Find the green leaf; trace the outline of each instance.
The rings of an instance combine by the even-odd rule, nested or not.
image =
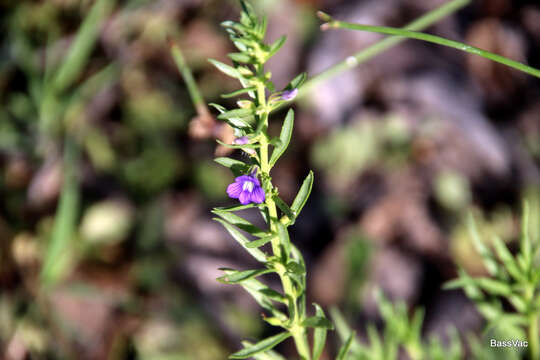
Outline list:
[[[267,233],[239,216],[231,212],[215,210],[211,211],[231,224],[244,231],[254,236],[261,237],[266,235]]]
[[[228,212],[239,211],[256,207],[260,206],[258,204],[250,203],[251,204],[243,205],[236,205],[225,207],[218,207],[213,209],[219,211],[224,212]]]
[[[214,103],[209,103],[209,107],[210,106],[216,109],[221,114],[226,112],[227,110],[226,108],[221,105]]]
[[[495,276],[499,274],[498,265],[496,261],[493,258],[491,253],[480,237],[472,214],[469,214],[468,221],[468,227],[470,235],[472,239],[473,246],[480,255],[485,266],[487,270],[490,275]]]
[[[272,350],[265,351],[267,352],[257,354],[253,356],[255,360],[286,360],[285,358],[276,352]],[[242,341],[242,344],[245,348],[253,344],[247,341]]]
[[[295,275],[300,276],[302,276],[306,274],[306,268],[302,265],[299,263],[295,261],[289,261],[286,266],[288,272]]]
[[[281,48],[285,43],[287,38],[285,37],[287,36],[281,36],[281,37],[277,39],[274,43],[270,45],[269,53],[268,58],[269,58],[275,55]]]
[[[253,63],[253,60],[251,56],[247,54],[243,53],[229,53],[228,56],[230,59],[236,62],[241,63],[245,63],[245,64],[249,63]]]
[[[290,253],[291,253],[291,247],[290,238],[287,230],[285,226],[282,224],[278,222],[277,225],[278,231],[278,235],[280,239],[280,245],[282,246],[283,250],[283,259],[284,261],[288,261]]]
[[[101,27],[114,7],[115,1],[105,0],[97,0],[94,4],[87,15],[85,17],[84,21],[78,31],[68,53],[53,79],[53,85],[56,91],[62,91],[73,84],[81,73],[90,57],[93,48],[98,38]]]
[[[508,296],[508,300],[514,307],[517,311],[521,313],[525,313],[526,312],[528,307],[527,304],[523,298],[517,295],[513,294]]]
[[[242,78],[241,74],[233,67],[213,59],[209,59],[208,61],[212,63],[217,69],[229,76],[237,79]]]
[[[71,241],[76,229],[77,219],[80,206],[80,194],[79,185],[76,174],[77,164],[79,156],[79,150],[75,142],[71,138],[66,138],[63,162],[64,171],[63,178],[63,186],[59,202],[58,209],[55,216],[51,237],[48,243],[40,275],[41,280],[45,286],[53,286],[65,276],[72,264],[73,256]]]
[[[250,248],[257,248],[262,246],[266,244],[276,237],[276,235],[275,234],[271,234],[266,236],[260,238],[260,239],[252,241],[246,244],[247,247]]]
[[[249,117],[253,115],[253,111],[250,109],[235,109],[233,110],[227,111],[219,115],[218,114],[218,119],[223,120],[225,120],[233,118],[244,118]]]
[[[306,319],[302,322],[302,325],[306,327],[318,328],[322,328],[326,329],[333,330],[333,325],[327,318],[318,316],[313,316]]]
[[[214,159],[215,162],[230,169],[235,175],[235,176],[239,176],[248,172],[249,172],[250,167],[251,166],[241,161],[226,157],[219,157]],[[238,210],[242,210],[240,209],[235,209]],[[233,210],[228,210],[231,211],[235,211]]]
[[[272,300],[283,303],[287,303],[287,297],[284,295],[268,287],[264,287],[266,288],[259,289],[258,292]]]
[[[318,360],[322,354],[326,343],[327,329],[333,329],[333,323],[331,328],[320,327],[316,327],[313,333],[313,360]],[[323,310],[318,304],[314,303],[314,306],[316,310],[316,316],[320,318],[326,318]]]
[[[217,280],[223,283],[230,284],[237,284],[249,279],[254,278],[268,273],[276,271],[272,269],[257,269],[241,271],[230,269],[223,268],[219,270],[227,271],[227,274],[223,276],[218,278]]]
[[[273,151],[269,162],[272,167],[285,151],[289,145],[292,134],[294,121],[294,113],[293,109],[290,109],[287,114],[284,121],[279,138],[280,140],[279,144]]]
[[[303,183],[291,206],[291,208],[296,218],[300,213],[308,199],[310,195],[312,189],[314,177],[311,170]]]
[[[247,252],[248,252],[256,259],[261,262],[266,263],[266,256],[263,252],[258,249],[254,248],[248,248],[246,245],[249,241],[233,226],[224,220],[217,218],[213,218],[222,224],[236,241],[245,248]]]
[[[507,283],[489,278],[483,277],[478,277],[473,279],[476,284],[483,289],[492,294],[497,295],[509,296],[512,292],[511,287]]]
[[[296,218],[296,216],[289,206],[277,195],[274,195],[273,198],[274,201],[278,207],[287,217],[290,221],[291,222],[287,225],[293,224]]]
[[[228,122],[232,127],[241,129],[245,128],[249,128],[251,127],[250,123],[254,121],[253,111],[250,109],[236,109],[228,111],[222,113],[216,117],[220,120],[224,120]]]
[[[336,360],[345,360],[347,355],[348,355],[352,342],[355,336],[355,332],[353,330],[349,336],[347,340],[342,346],[339,351],[338,355],[336,358]]]
[[[514,258],[502,240],[496,235],[493,239],[493,243],[495,251],[497,255],[504,265],[509,274],[517,280],[520,281],[524,280],[524,276],[520,271],[518,267]]]
[[[285,89],[287,90],[291,90],[297,88],[298,88],[303,85],[307,78],[307,74],[304,72],[297,76],[289,83]]]
[[[292,335],[288,332],[283,332],[279,334],[271,337],[270,337],[255,344],[247,347],[229,356],[230,359],[244,359],[266,351],[271,349]]]
[[[268,286],[257,280],[252,278],[245,281],[239,284],[241,286],[255,299],[260,306],[269,311],[274,315],[286,321],[287,317],[273,306],[272,300],[283,303],[286,303],[287,300],[285,296],[274,290],[268,287]]]
[[[236,96],[256,90],[256,87],[252,86],[250,87],[248,87],[237,90],[226,94],[221,95],[222,98],[229,98],[236,97]]]

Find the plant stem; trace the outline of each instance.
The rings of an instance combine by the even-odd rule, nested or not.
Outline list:
[[[325,24],[324,23],[325,28],[337,28],[373,32],[410,38],[437,44],[453,48],[469,53],[481,56],[488,59],[516,69],[536,77],[540,77],[540,70],[534,68],[516,61],[507,58],[470,45],[433,35],[420,32],[388,27],[357,24],[333,20]]]
[[[298,353],[303,360],[311,360],[311,357],[305,329],[301,324],[303,320],[299,315],[297,304],[297,296],[292,282],[284,267],[277,270],[281,281],[284,294],[292,300],[289,306],[289,316],[294,313],[289,330],[293,337]],[[264,122],[262,134],[260,138],[260,169],[265,179],[270,179],[271,166],[268,160],[268,148],[269,144],[266,132],[269,112],[266,108],[266,99],[264,83],[261,82],[257,87],[257,102],[262,112],[258,121]],[[273,187],[270,181],[265,187],[265,192],[267,195],[265,201],[268,210],[270,231],[277,234],[277,226],[278,218],[276,205],[271,195]],[[280,258],[282,249],[280,242],[280,237],[276,235],[271,242],[274,256]]]
[[[365,62],[392,47],[406,40],[405,38],[399,37],[388,37],[360,51],[337,64],[336,64],[308,80],[299,90],[298,98],[304,96],[319,84],[343,72],[351,69]],[[420,31],[435,23],[443,18],[452,14],[470,3],[470,0],[453,0],[429,12],[410,23],[405,26],[404,29],[415,31]]]

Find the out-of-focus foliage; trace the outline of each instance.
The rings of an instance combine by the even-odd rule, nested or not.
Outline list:
[[[454,328],[449,331],[450,344],[446,346],[442,344],[440,339],[432,337],[427,342],[422,339],[422,329],[424,313],[421,309],[416,309],[410,318],[406,303],[400,302],[394,304],[384,297],[380,291],[376,291],[375,295],[384,325],[384,330],[381,335],[374,324],[369,324],[366,331],[367,343],[362,342],[355,338],[352,342],[350,353],[345,359],[374,360],[391,360],[398,359],[401,351],[405,351],[410,359],[427,359],[434,360],[453,359],[458,360],[463,358],[464,350],[458,334]],[[343,316],[337,309],[333,309],[332,317],[335,322],[340,338],[344,341],[350,337],[351,330]]]

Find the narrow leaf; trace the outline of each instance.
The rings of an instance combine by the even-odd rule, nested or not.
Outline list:
[[[298,276],[302,276],[305,275],[306,271],[305,267],[295,261],[291,261],[287,263],[286,267],[288,272]]]
[[[255,299],[260,306],[269,311],[274,315],[284,320],[288,320],[286,316],[275,308],[271,300],[277,301],[282,303],[286,303],[286,299],[283,295],[276,291],[270,288],[266,285],[256,279],[251,278],[239,284],[241,286]]]
[[[512,292],[510,285],[509,285],[504,282],[489,278],[483,277],[478,278],[474,278],[475,283],[483,289],[492,294],[499,295],[509,296]]]
[[[524,280],[523,274],[520,272],[518,267],[514,258],[500,237],[496,236],[492,238],[495,251],[497,255],[504,265],[510,275],[515,279],[519,281]]]
[[[313,316],[308,318],[303,321],[302,325],[306,327],[320,328],[329,329],[333,329],[333,325],[329,320],[324,317],[317,316]]]
[[[469,214],[468,221],[468,227],[470,235],[471,236],[473,245],[478,253],[479,253],[486,268],[489,274],[494,276],[498,274],[498,267],[497,263],[493,258],[491,253],[480,237],[477,227],[472,214]]]
[[[285,358],[276,352],[272,350],[269,350],[263,353],[255,354],[254,357],[255,360],[286,360]],[[245,348],[253,344],[247,341],[242,341],[242,344]]]
[[[233,226],[227,222],[219,218],[213,218],[222,224],[236,241],[245,248],[247,252],[248,252],[256,259],[261,262],[266,262],[266,257],[264,253],[258,249],[254,248],[249,248],[245,246],[249,241]]]
[[[303,183],[291,206],[291,210],[292,210],[295,216],[298,216],[308,199],[312,189],[314,177],[311,170]]]
[[[250,165],[247,164],[241,161],[226,157],[219,157],[214,159],[214,161],[221,165],[226,167],[228,168],[237,176],[247,173],[249,171]]]
[[[307,78],[307,74],[304,72],[295,77],[287,86],[285,89],[287,90],[291,90],[297,88],[298,88],[303,85]]]
[[[291,251],[291,247],[290,238],[287,230],[285,226],[277,221],[278,233],[278,235],[280,239],[280,244],[282,245],[284,253],[283,256],[284,261],[288,261]]]
[[[288,332],[283,332],[279,334],[271,337],[270,337],[255,344],[247,347],[229,356],[230,359],[244,359],[266,351],[271,349],[292,335]]]
[[[212,212],[227,221],[231,224],[244,231],[254,236],[261,237],[266,235],[267,233],[234,213],[225,211],[213,210]]]
[[[296,216],[289,206],[280,198],[276,195],[274,195],[273,198],[274,201],[278,207],[287,217],[290,221],[289,225],[294,223]]]
[[[229,53],[228,56],[230,59],[236,62],[241,63],[252,63],[252,58],[248,54],[242,53]]]
[[[279,139],[280,139],[279,145],[273,150],[270,160],[270,165],[273,166],[285,151],[289,145],[292,134],[294,121],[294,112],[291,108],[287,114],[284,121],[281,131]]]
[[[345,360],[347,355],[348,355],[352,342],[355,336],[355,332],[353,330],[349,336],[347,340],[340,349],[337,358],[336,356],[336,360]]]
[[[275,55],[281,48],[285,43],[286,41],[286,36],[281,36],[281,37],[277,39],[274,43],[270,45],[269,53],[268,58],[269,58]]]
[[[223,120],[234,118],[245,118],[251,116],[252,116],[253,112],[251,109],[236,109],[228,111],[227,111],[219,115],[218,114],[218,119]]]
[[[316,327],[313,333],[313,359],[318,360],[322,354],[325,346],[327,334],[327,328],[321,327]],[[319,305],[314,303],[314,306],[316,310],[316,316],[320,318],[326,318],[323,309]],[[333,330],[333,323],[331,328]]]
[[[276,237],[276,235],[275,234],[271,234],[266,236],[265,236],[257,240],[252,241],[246,244],[246,247],[251,248],[257,248],[262,246],[266,244]]]
[[[221,95],[222,98],[230,98],[235,97],[239,95],[253,91],[257,90],[256,89],[253,85],[252,87],[243,88],[226,94]]]
[[[227,274],[217,279],[219,281],[223,283],[230,284],[234,284],[242,282],[249,279],[257,277],[261,275],[269,273],[275,271],[271,269],[257,269],[241,271],[238,271],[230,269],[221,269],[223,270],[227,270]]]
[[[115,1],[103,0],[97,0],[94,4],[87,15],[76,35],[67,55],[55,76],[53,81],[53,85],[56,91],[63,91],[74,83],[83,70],[90,56],[90,54],[99,36],[100,28],[105,21],[114,6]]]
[[[40,276],[42,282],[47,286],[55,285],[68,272],[73,260],[73,256],[72,247],[70,241],[76,229],[77,218],[80,207],[80,195],[79,184],[76,174],[79,155],[79,150],[75,142],[71,138],[66,138],[63,163],[64,171],[64,182],[59,202],[58,209],[55,216],[51,237],[48,243]]]
[[[252,203],[245,205],[236,205],[225,207],[219,207],[213,209],[215,210],[225,212],[230,212],[243,210],[255,207],[256,207],[259,205]]]
[[[213,59],[209,59],[208,61],[212,63],[217,69],[229,76],[235,78],[241,78],[241,76],[237,70],[233,67]]]

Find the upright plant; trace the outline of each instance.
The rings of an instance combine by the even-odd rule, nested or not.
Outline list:
[[[314,303],[315,315],[308,317],[306,309],[306,269],[302,255],[289,238],[288,227],[293,225],[309,197],[313,183],[313,172],[309,172],[291,205],[287,205],[279,196],[278,190],[272,183],[271,170],[289,145],[293,130],[294,112],[290,109],[284,119],[279,137],[273,138],[268,131],[270,114],[293,101],[306,79],[305,73],[297,76],[282,91],[276,91],[269,72],[265,72],[264,65],[285,44],[285,35],[271,44],[264,43],[267,19],[257,17],[248,3],[240,0],[242,10],[239,22],[227,21],[222,23],[238,51],[228,55],[234,66],[210,59],[219,70],[240,82],[242,88],[222,96],[226,98],[242,96],[233,110],[217,104],[211,104],[220,114],[217,119],[227,122],[234,130],[235,140],[231,145],[218,140],[221,146],[240,150],[247,155],[241,160],[219,156],[215,161],[231,170],[236,177],[226,190],[230,198],[238,200],[240,204],[212,210],[218,220],[241,246],[260,263],[260,268],[247,270],[222,269],[225,274],[217,280],[224,283],[241,285],[266,311],[262,318],[270,324],[283,329],[279,333],[256,343],[243,342],[244,348],[231,355],[232,359],[254,358],[264,360],[280,360],[285,358],[271,349],[292,336],[299,356],[304,360],[319,359],[325,346],[327,330],[334,329],[321,307]],[[498,244],[496,248],[505,267],[511,263],[518,268],[496,273],[504,277],[498,280],[486,279],[472,280],[463,273],[460,279],[449,284],[450,287],[464,287],[468,295],[473,290],[477,295],[480,289],[500,295],[507,295],[509,302],[515,306],[520,315],[505,314],[506,322],[522,325],[527,321],[530,338],[538,338],[537,307],[538,271],[535,267],[530,246],[525,246],[526,252],[515,259]],[[326,23],[322,28],[344,28],[379,32],[397,36],[382,41],[321,73],[309,81],[306,88],[311,88],[316,83],[354,66],[408,37],[432,42],[480,55],[535,76],[540,75],[537,69],[467,45],[417,32],[428,25],[466,5],[469,0],[453,0],[418,19],[403,29],[367,26],[336,21],[324,12],[318,14]],[[336,360],[351,358],[372,358],[391,359],[398,356],[398,347],[404,347],[413,358],[442,358],[449,355],[437,341],[426,343],[421,341],[421,312],[410,323],[403,305],[392,308],[388,302],[381,300],[383,316],[390,326],[384,336],[385,346],[371,327],[372,343],[364,348],[356,341],[354,332],[348,331]],[[172,43],[172,53],[198,109],[205,106],[191,74],[178,47]],[[258,209],[266,224],[266,229],[261,229],[235,213],[250,208]],[[282,285],[279,291],[266,285],[256,278],[268,274],[278,275]],[[453,359],[462,356],[459,342],[455,338],[452,354]],[[531,344],[532,358],[538,358],[538,344],[533,340]],[[312,346],[308,342],[308,328],[314,328]],[[511,277],[521,283],[506,288]],[[486,311],[495,309],[491,304],[484,306]],[[494,307],[501,310],[499,301]]]
[[[221,269],[226,274],[218,279],[224,283],[241,285],[266,311],[262,318],[270,324],[281,328],[282,332],[254,344],[244,342],[244,347],[229,358],[284,359],[270,349],[292,336],[299,355],[304,360],[319,359],[324,347],[327,330],[333,327],[321,308],[315,303],[315,316],[308,316],[306,309],[306,269],[302,255],[289,238],[288,227],[293,225],[309,197],[313,182],[313,172],[309,172],[291,206],[280,198],[278,189],[272,184],[271,170],[288,147],[293,130],[294,112],[291,108],[284,118],[279,137],[274,138],[268,133],[270,113],[293,99],[307,76],[302,74],[293,79],[285,89],[277,92],[271,80],[271,74],[264,69],[265,64],[285,44],[285,35],[271,44],[264,44],[267,22],[266,18],[257,18],[249,4],[241,1],[242,10],[240,22],[227,21],[222,24],[239,52],[228,54],[234,66],[211,60],[219,70],[240,82],[243,88],[222,97],[228,98],[243,95],[242,99],[237,101],[238,108],[228,109],[216,104],[210,104],[220,112],[218,119],[225,121],[234,129],[236,139],[233,144],[220,143],[224,146],[242,150],[247,156],[245,161],[219,156],[215,161],[231,170],[237,179],[227,187],[228,196],[238,200],[241,204],[223,208],[215,208],[212,212],[218,216],[215,220],[221,223],[238,243],[261,264],[259,268],[248,270]],[[266,223],[267,229],[261,229],[236,214],[240,209],[257,208]],[[282,285],[281,291],[268,287],[256,278],[266,274],[278,275]],[[308,341],[308,328],[314,328],[312,348]],[[262,247],[270,243],[268,252]],[[245,232],[253,238],[247,239]]]

